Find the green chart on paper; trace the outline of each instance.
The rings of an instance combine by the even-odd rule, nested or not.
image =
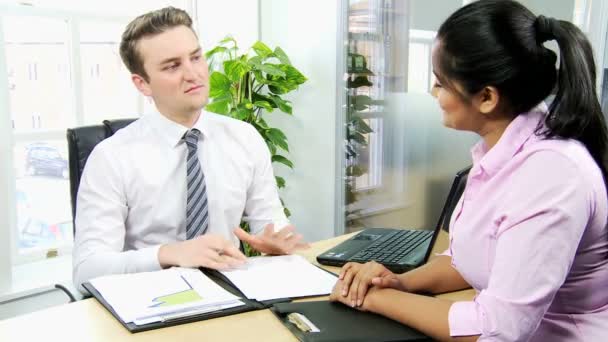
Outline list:
[[[183,291],[163,296],[158,297],[152,300],[152,305],[149,307],[165,307],[184,304],[199,301],[203,299],[194,289],[191,289]]]

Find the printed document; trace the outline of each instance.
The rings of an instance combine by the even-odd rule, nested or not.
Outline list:
[[[211,312],[245,304],[237,297],[216,284],[203,273],[197,269],[179,268],[172,268],[165,270],[130,274],[110,275],[92,279],[91,283],[125,323],[133,323],[140,325],[206,312]]]
[[[245,265],[235,270],[221,272],[248,298],[260,301],[282,298],[291,298],[330,294],[337,280],[336,276],[319,268],[312,264],[303,257],[298,255],[285,255],[283,256],[250,257]]]

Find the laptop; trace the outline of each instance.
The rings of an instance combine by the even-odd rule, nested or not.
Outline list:
[[[320,264],[334,266],[341,266],[348,262],[355,262],[364,263],[373,260],[382,264],[390,270],[396,273],[402,273],[424,264],[428,259],[435,241],[440,231],[441,227],[448,224],[452,212],[463,191],[466,184],[466,178],[470,168],[466,168],[458,172],[453,182],[434,231],[424,230],[386,228],[368,228],[363,230],[358,234],[343,242],[331,249],[317,256],[317,260]]]

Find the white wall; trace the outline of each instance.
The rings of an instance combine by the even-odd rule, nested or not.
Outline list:
[[[0,217],[2,218],[0,228],[0,241],[12,241],[11,234],[10,224],[12,220],[10,218],[15,215],[14,202],[9,196],[9,194],[14,194],[11,181],[14,178],[10,163],[0,163]],[[13,152],[10,147],[12,138],[12,129],[9,115],[3,115],[0,124],[0,160],[11,160],[13,157]],[[0,294],[8,290],[12,283],[12,271],[11,248],[0,248]],[[0,82],[0,112],[8,113],[10,109],[7,96],[8,91],[6,82]],[[7,73],[4,53],[0,55],[0,76],[6,77]],[[0,19],[0,43],[3,43],[3,37],[4,35],[2,22]],[[8,246],[12,246],[9,242]]]
[[[412,16],[410,14],[411,25],[410,29],[422,30],[437,31],[442,23],[454,12],[462,6],[463,2],[462,0],[415,0],[410,2]]]
[[[548,17],[552,17],[563,20],[572,21],[574,12],[574,4],[575,0],[517,0],[528,8],[537,15],[543,14]]]
[[[338,1],[317,0],[299,1],[271,0],[261,0],[261,39],[272,48],[277,45],[286,51],[292,62],[309,80],[296,91],[287,97],[293,101],[294,116],[290,117],[279,113],[273,113],[267,117],[271,124],[283,130],[289,138],[291,150],[290,157],[295,165],[293,172],[280,166],[274,168],[277,174],[286,177],[287,187],[281,194],[293,214],[291,220],[308,241],[315,241],[334,236],[336,149],[336,58],[338,17]]]
[[[223,0],[219,1],[196,1],[196,12],[199,37],[204,51],[209,50],[228,34],[232,35],[238,42],[239,48],[245,49],[251,46],[254,42],[258,40],[259,29],[258,24],[259,15],[258,8],[258,1],[254,0]]]

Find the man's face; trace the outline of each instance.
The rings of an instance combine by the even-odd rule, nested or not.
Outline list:
[[[153,36],[144,38],[138,42],[138,51],[144,63],[144,69],[149,77],[147,82],[140,76],[134,74],[133,79],[137,87],[144,95],[152,97],[159,111],[166,115],[184,115],[197,112],[208,103],[209,90],[208,67],[197,38],[192,30],[185,26],[179,26]]]

